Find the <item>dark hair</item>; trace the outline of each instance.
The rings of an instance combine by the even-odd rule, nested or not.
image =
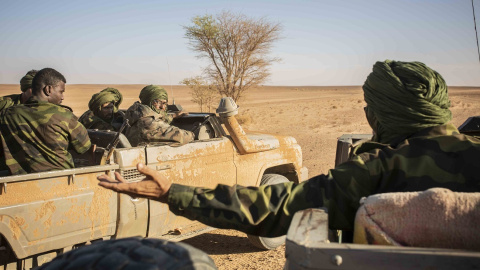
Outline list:
[[[60,81],[66,83],[66,80],[64,76],[60,73],[54,69],[50,68],[45,68],[41,70],[37,72],[37,73],[33,79],[32,84],[32,91],[33,93],[37,93],[42,90],[45,86],[50,85],[55,86],[53,85],[57,85]]]

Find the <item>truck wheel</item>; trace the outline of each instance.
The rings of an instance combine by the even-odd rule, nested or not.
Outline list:
[[[203,269],[208,270],[217,269],[212,259],[206,253],[186,244],[182,243],[171,242],[159,239],[137,238],[123,238],[123,239],[103,241],[98,242],[72,250],[55,258],[50,262],[42,265],[39,269],[51,270],[62,269],[108,269],[112,270],[117,269],[181,269],[185,270],[190,269]]]
[[[258,248],[265,250],[269,250],[274,249],[281,245],[285,243],[286,235],[272,238],[256,236],[247,234],[249,240],[251,244]],[[263,174],[260,185],[271,185],[280,183],[289,182],[287,178],[281,175],[277,174]]]

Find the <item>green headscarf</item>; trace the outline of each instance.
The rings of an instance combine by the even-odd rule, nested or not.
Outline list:
[[[30,70],[25,76],[21,78],[20,83],[20,87],[22,92],[24,92],[30,88],[32,88],[32,82],[34,77],[38,71],[36,70]]]
[[[89,108],[94,114],[98,116],[100,111],[103,104],[113,102],[114,106],[114,108],[113,112],[116,113],[123,99],[122,95],[117,89],[113,88],[106,88],[101,91],[101,92],[94,94],[88,104]]]
[[[141,90],[139,97],[141,101],[141,103],[148,106],[153,110],[158,113],[162,113],[161,111],[156,109],[153,105],[152,103],[154,99],[164,100],[168,101],[168,95],[166,91],[163,87],[155,85],[148,85]]]
[[[366,113],[368,121],[375,133],[373,140],[382,143],[390,143],[394,139],[401,136],[407,136],[416,132],[421,129],[444,124],[451,120],[450,102],[448,96],[448,88],[442,76],[421,62],[403,62],[388,60],[374,64],[372,71],[363,85],[364,97],[367,104]]]

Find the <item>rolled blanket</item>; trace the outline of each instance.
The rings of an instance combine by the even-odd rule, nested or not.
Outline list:
[[[442,188],[433,188],[423,192],[410,192],[378,194],[366,198],[357,212],[355,221],[354,238],[354,243],[423,247],[480,250],[480,235],[477,227],[480,222],[480,193],[461,193]]]

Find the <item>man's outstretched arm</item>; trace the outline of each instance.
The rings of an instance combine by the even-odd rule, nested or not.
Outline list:
[[[251,234],[272,237],[286,234],[293,215],[296,211],[307,208],[324,206],[323,196],[320,187],[313,182],[309,183],[296,184],[292,182],[260,187],[248,187],[219,185],[214,189],[202,188],[173,184],[165,177],[156,171],[147,167],[143,164],[139,163],[136,168],[145,175],[145,179],[139,182],[127,183],[119,173],[115,173],[116,181],[105,174],[98,177],[100,186],[135,197],[142,197],[167,203],[172,212],[217,228],[223,228],[236,229]]]
[[[98,177],[99,185],[105,188],[121,193],[127,194],[133,197],[141,197],[155,200],[166,203],[167,201],[167,197],[171,184],[169,180],[156,171],[146,166],[142,163],[138,163],[137,168],[139,172],[145,175],[145,178],[139,182],[127,183],[121,175],[117,172],[115,172],[116,181],[105,174]]]
[[[344,214],[350,212],[354,215],[356,208],[347,192],[341,191],[342,187],[329,175],[319,175],[299,184],[291,182],[267,186],[253,187],[229,186],[220,184],[214,189],[187,186],[178,184],[171,184],[169,180],[156,171],[138,163],[137,167],[140,172],[146,175],[143,181],[130,183],[126,183],[120,174],[116,173],[117,181],[105,175],[98,177],[100,186],[135,197],[142,197],[168,203],[170,211],[193,220],[197,220],[212,227],[234,229],[255,235],[270,237],[285,235],[295,212],[308,208],[329,207],[329,213],[339,225],[341,229],[353,227],[353,217]],[[359,200],[357,198],[353,198],[357,205]]]

